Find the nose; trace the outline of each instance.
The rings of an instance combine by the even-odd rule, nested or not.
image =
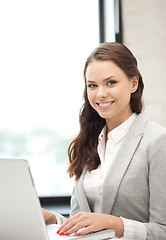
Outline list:
[[[107,91],[105,87],[101,86],[99,87],[98,88],[97,97],[100,99],[105,99],[107,96]]]

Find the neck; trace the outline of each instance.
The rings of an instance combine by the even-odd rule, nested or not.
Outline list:
[[[132,111],[122,117],[118,117],[114,118],[106,119],[107,130],[107,134],[115,128],[119,126],[120,125],[130,117],[133,113]]]

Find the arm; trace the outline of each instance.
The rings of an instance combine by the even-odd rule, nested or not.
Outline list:
[[[60,214],[51,212],[50,212],[42,208],[42,211],[43,215],[46,225],[53,224],[62,224],[68,219],[64,217]]]
[[[166,134],[160,134],[160,136],[155,139],[151,139],[150,146],[148,143],[148,148],[146,148],[146,152],[148,160],[148,174],[149,194],[150,198],[149,199],[149,221],[146,223],[144,223],[128,219],[123,219],[124,223],[124,235],[125,239],[130,239],[130,237],[134,238],[138,238],[142,240],[158,240],[166,238],[166,212],[165,208],[166,198],[166,149]]]
[[[70,202],[71,206],[71,211],[70,216],[72,216],[81,211],[81,210],[76,197],[76,191],[74,186],[73,192],[71,198],[71,204]]]
[[[42,208],[42,211],[45,222],[47,225],[52,224],[57,224],[57,219],[55,214],[46,210]]]
[[[163,136],[155,142],[155,145],[153,145],[151,151],[149,151],[149,189],[150,195],[149,210],[150,214],[149,219],[149,223],[145,223],[145,225],[147,229],[148,235],[147,240],[154,239],[158,240],[166,238],[166,184],[166,134],[164,135],[163,133]]]

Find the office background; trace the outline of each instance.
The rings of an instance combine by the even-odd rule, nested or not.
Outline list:
[[[122,11],[123,39],[123,43],[127,45],[133,52],[137,58],[139,64],[139,68],[143,76],[144,81],[145,85],[144,96],[144,103],[145,107],[144,111],[148,118],[166,127],[166,113],[165,109],[166,101],[165,93],[166,89],[166,26],[166,1],[162,0],[122,0]]]
[[[104,41],[120,41],[130,48],[138,60],[139,68],[143,76],[145,85],[144,96],[144,113],[150,119],[166,127],[165,103],[166,47],[165,41],[166,37],[165,25],[166,21],[166,0],[71,0],[51,1],[41,0],[17,1],[8,0],[0,2],[0,63],[1,67],[0,76],[1,85],[0,104],[1,113],[0,126],[0,156],[26,157],[30,162],[33,176],[42,205],[50,209],[54,209],[66,216],[69,212],[69,203],[73,185],[73,181],[69,179],[65,172],[68,164],[67,155],[67,149],[68,145],[77,132],[79,127],[78,120],[79,110],[82,104],[82,98],[83,84],[82,73],[85,60],[94,47]]]

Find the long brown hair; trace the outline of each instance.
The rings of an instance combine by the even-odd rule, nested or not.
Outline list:
[[[94,60],[105,61],[111,61],[121,68],[128,77],[131,78],[135,76],[139,78],[138,88],[137,88],[136,92],[132,93],[130,101],[131,110],[138,114],[142,111],[142,94],[144,86],[141,75],[137,67],[137,61],[136,59],[128,48],[122,44],[114,42],[110,43],[103,43],[98,46],[90,55],[87,60],[85,64],[84,71],[85,87],[84,92],[84,104],[80,112],[79,120],[80,122],[80,131],[77,137],[73,140],[69,146],[68,150],[68,154],[70,163],[68,170],[70,177],[75,176],[77,181],[81,175],[83,170],[86,164],[88,171],[96,169],[100,164],[100,160],[97,151],[98,137],[102,129],[106,123],[105,119],[101,118],[97,112],[92,108],[87,97],[86,74],[88,64]]]

